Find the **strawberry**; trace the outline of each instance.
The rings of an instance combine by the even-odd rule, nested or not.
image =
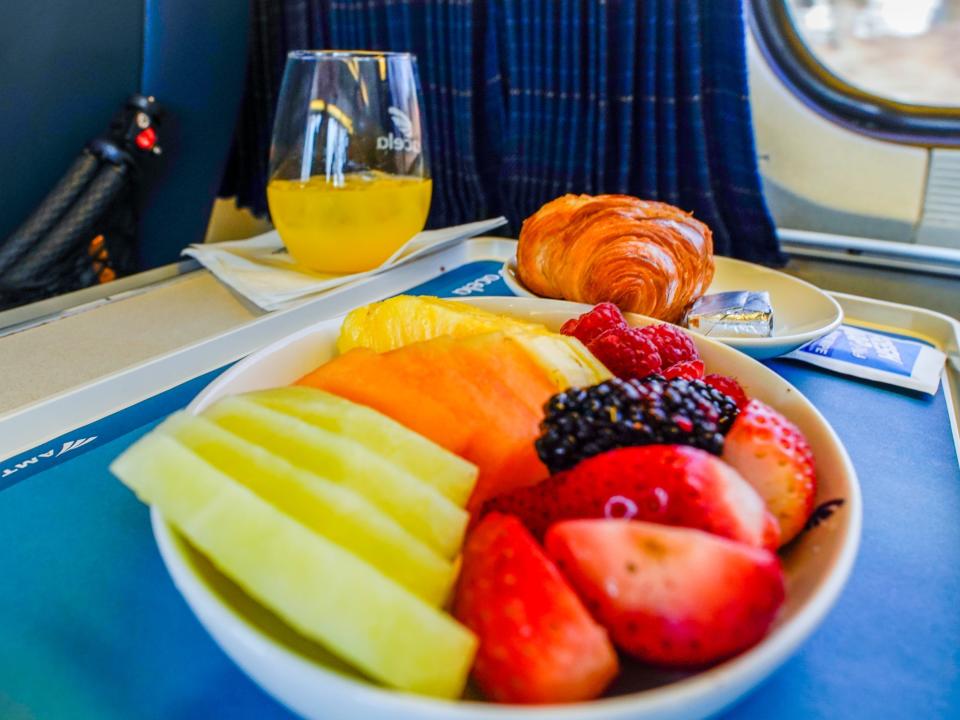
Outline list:
[[[806,439],[798,428],[779,413],[754,398],[739,413],[725,439],[722,458],[737,470],[756,489],[779,524],[783,545],[794,538],[804,526],[813,510],[816,491],[816,478],[812,451]]]
[[[643,327],[637,329],[653,343],[661,358],[665,368],[678,363],[689,361],[699,361],[701,357],[693,341],[688,334],[676,326],[668,323],[660,323]]]
[[[601,693],[618,672],[618,659],[605,630],[594,621],[563,577],[518,519],[505,515],[493,513],[486,516],[470,534],[464,547],[462,568],[453,607],[453,614],[478,636],[479,646],[473,670],[473,679],[488,698],[500,702],[525,703],[569,702],[592,699]]]
[[[646,445],[612,450],[584,460],[570,470],[559,473],[536,485],[523,488],[492,498],[483,510],[514,514],[538,537],[542,537],[550,525],[561,520],[584,518],[630,518],[668,525],[696,528],[755,546],[775,549],[779,543],[779,528],[758,494],[737,472],[710,453],[684,445]]]
[[[661,373],[666,379],[670,379],[680,377],[690,380],[694,380],[703,378],[704,372],[704,363],[700,360],[686,360],[672,365],[663,369]]]
[[[614,303],[605,302],[597,305],[589,311],[581,315],[577,318],[566,321],[561,328],[562,334],[576,337],[585,345],[609,330],[628,327],[626,321],[618,307]]]
[[[638,328],[616,328],[605,332],[588,343],[586,348],[616,376],[624,379],[643,378],[660,371],[662,363],[661,358],[654,345]]]
[[[709,374],[703,377],[704,382],[730,397],[737,405],[739,409],[743,409],[750,401],[741,385],[734,379],[730,377],[718,374]]]
[[[624,520],[573,520],[553,525],[546,536],[546,551],[576,589],[598,621],[607,628],[615,644],[629,654],[649,663],[677,667],[697,667],[726,658],[755,644],[766,634],[785,597],[783,574],[776,554],[695,530]]]

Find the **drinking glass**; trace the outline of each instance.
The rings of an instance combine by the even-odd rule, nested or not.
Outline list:
[[[306,268],[327,273],[352,273],[376,268],[425,226],[432,191],[421,110],[422,102],[415,57],[407,53],[297,50],[288,54],[275,118],[270,156],[267,196],[273,222],[292,257]]]

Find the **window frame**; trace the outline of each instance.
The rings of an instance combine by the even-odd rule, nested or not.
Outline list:
[[[863,134],[887,141],[930,147],[960,147],[960,108],[920,105],[896,101],[855,87],[838,76],[821,63],[805,43],[794,23],[786,0],[746,0],[748,20],[753,35],[765,59],[788,88],[814,111],[836,123]]]

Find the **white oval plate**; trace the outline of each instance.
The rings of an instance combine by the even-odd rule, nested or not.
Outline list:
[[[708,670],[686,676],[659,674],[627,662],[609,697],[586,703],[537,707],[489,704],[474,700],[444,701],[388,690],[361,679],[330,657],[320,646],[298,635],[225,578],[167,524],[156,508],[151,511],[153,530],[163,559],[178,589],[215,641],[254,680],[285,705],[305,717],[332,720],[353,718],[403,720],[518,720],[526,718],[566,720],[699,718],[717,712],[752,689],[787,659],[822,620],[838,596],[850,572],[858,547],[861,523],[861,497],[855,471],[842,444],[823,416],[793,386],[754,360],[720,343],[693,335],[709,371],[737,376],[750,394],[780,410],[803,430],[814,451],[820,480],[817,502],[843,497],[844,505],[829,519],[798,539],[782,556],[787,578],[788,599],[771,633],[755,647]],[[289,384],[332,357],[342,317],[308,327],[253,354],[220,376],[195,398],[187,410],[196,414],[219,398],[237,393]],[[541,322],[554,329],[587,309],[586,305],[520,298],[475,298],[467,302],[492,311]],[[642,325],[653,321],[630,314],[629,321]]]
[[[812,284],[786,274],[755,264],[715,255],[715,275],[707,294],[738,290],[765,291],[769,292],[774,314],[773,336],[766,338],[713,338],[758,359],[766,359],[785,354],[836,329],[843,321],[843,312],[836,300]],[[503,264],[502,277],[512,292],[521,297],[540,298],[523,285],[517,274],[516,258],[512,257]]]

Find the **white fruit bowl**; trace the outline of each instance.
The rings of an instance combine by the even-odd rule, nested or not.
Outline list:
[[[164,561],[176,585],[211,636],[252,679],[286,706],[305,717],[335,720],[353,718],[403,720],[447,719],[456,720],[551,718],[561,720],[701,718],[716,712],[744,695],[780,666],[820,623],[837,598],[851,570],[859,542],[861,523],[861,495],[854,468],[837,435],[813,405],[785,380],[747,356],[717,342],[693,335],[709,371],[738,377],[748,393],[777,408],[803,430],[815,453],[819,480],[817,503],[840,497],[845,503],[829,518],[797,539],[782,555],[787,581],[787,601],[771,632],[762,642],[736,657],[704,671],[687,675],[656,672],[626,660],[621,675],[605,698],[586,703],[546,706],[493,705],[476,699],[445,701],[389,690],[365,680],[331,656],[322,647],[297,634],[221,574],[172,529],[155,508],[151,514],[154,533]],[[211,383],[187,409],[196,414],[222,396],[289,384],[333,356],[341,317],[310,326],[246,358]],[[587,310],[586,305],[521,298],[480,298],[467,301],[482,308],[559,328],[562,322]],[[640,316],[628,316],[632,324],[643,325],[654,321]]]
[[[715,256],[715,276],[706,294],[733,291],[768,291],[774,313],[774,324],[772,336],[764,338],[714,338],[757,359],[773,358],[787,353],[836,329],[843,321],[843,312],[838,302],[816,286],[792,276],[756,264],[719,256]],[[516,258],[512,257],[504,264],[502,275],[507,285],[517,296],[535,298],[539,297],[523,285],[517,274]]]

